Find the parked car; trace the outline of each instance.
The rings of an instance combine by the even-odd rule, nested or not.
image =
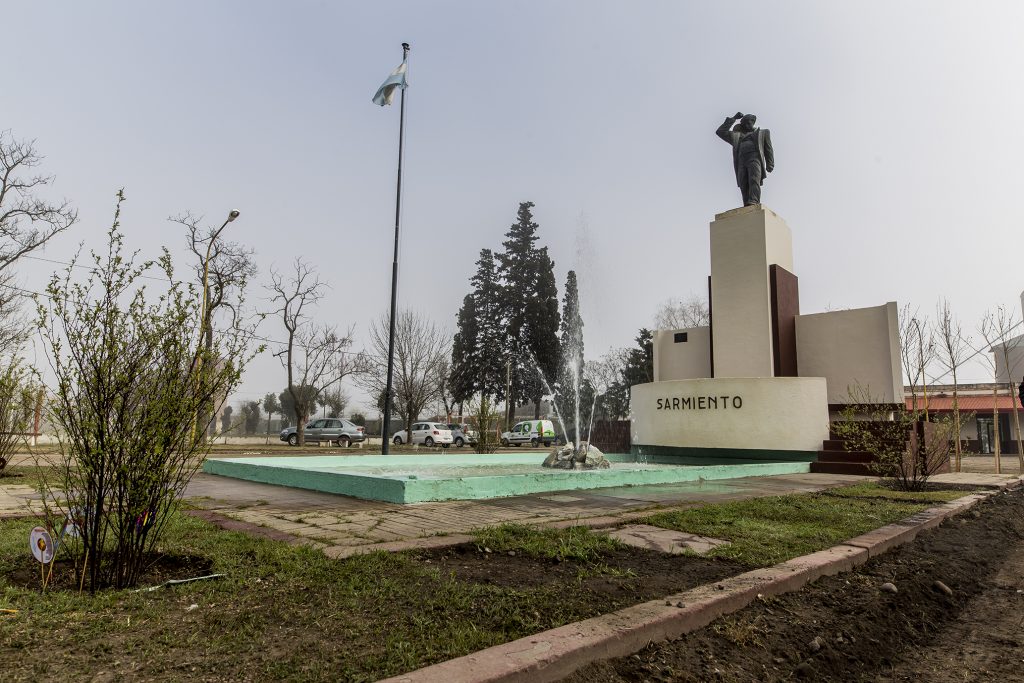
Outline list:
[[[542,444],[547,447],[554,443],[560,443],[560,439],[556,436],[553,423],[549,420],[530,420],[517,423],[512,429],[502,434],[501,439],[502,446],[518,446],[525,443],[530,443],[535,448]]]
[[[304,435],[306,443],[334,442],[340,447],[347,447],[352,443],[362,443],[366,438],[364,427],[358,426],[348,420],[334,417],[312,420],[305,425]],[[279,439],[293,446],[298,445],[298,438],[297,427],[292,426],[281,430]]]
[[[452,433],[447,424],[435,422],[417,422],[412,425],[412,435],[410,439],[405,430],[397,431],[392,437],[392,442],[398,445],[406,443],[415,444],[420,444],[430,447],[437,445],[447,449],[454,441]]]
[[[467,444],[474,445],[477,440],[477,433],[469,424],[456,424],[452,423],[447,425],[452,433],[453,442],[456,447],[460,448]]]

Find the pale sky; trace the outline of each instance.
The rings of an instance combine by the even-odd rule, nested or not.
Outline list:
[[[303,255],[333,287],[318,311],[320,320],[354,328],[361,349],[371,320],[389,306],[398,107],[376,108],[369,99],[401,58],[401,41],[411,42],[400,300],[451,329],[481,247],[498,248],[520,201],[533,200],[541,238],[553,255],[560,292],[569,268],[579,271],[587,357],[630,343],[666,297],[704,293],[709,269],[708,222],[739,203],[728,147],[713,134],[726,115],[752,111],[772,133],[777,167],[763,185],[763,203],[788,221],[804,313],[908,301],[928,313],[946,296],[970,332],[986,310],[1005,305],[1017,311],[1024,278],[1016,269],[1021,248],[1024,129],[1013,120],[1024,110],[1024,53],[1020,43],[1024,4],[1017,2],[514,2],[76,2],[8,3],[4,9],[5,57],[0,128],[36,140],[57,192],[80,209],[81,224],[49,245],[42,257],[67,260],[81,242],[95,245],[111,222],[116,189],[126,188],[123,222],[129,245],[155,257],[162,244],[183,256],[184,234],[165,218],[190,210],[218,226],[231,208],[242,212],[224,236],[253,246],[261,273],[252,297],[261,298],[269,269]],[[253,363],[236,400],[283,389],[286,377],[269,355]],[[22,286],[40,291],[54,266],[37,260],[20,267]],[[259,334],[280,339],[281,324],[268,318]],[[980,365],[963,379],[989,379]]]

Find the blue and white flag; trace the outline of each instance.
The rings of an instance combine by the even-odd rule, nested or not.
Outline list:
[[[402,64],[393,71],[380,87],[372,99],[373,103],[380,106],[389,105],[392,103],[396,89],[400,88],[405,89],[407,86],[406,76],[407,62],[403,60]]]

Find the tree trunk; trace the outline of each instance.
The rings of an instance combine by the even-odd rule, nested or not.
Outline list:
[[[296,423],[296,432],[298,439],[298,444],[300,447],[305,445],[304,436],[304,428],[308,417],[305,413],[306,411],[298,407],[299,404],[293,392],[293,400],[296,406],[295,411]]]
[[[956,367],[952,367],[953,386],[952,405],[953,409],[954,423],[955,469],[956,473],[961,471],[961,460],[962,456],[961,449],[960,426],[960,416],[958,402],[958,387]]]
[[[994,458],[995,474],[1001,474],[1000,446],[1000,431],[999,426],[998,397],[998,384],[993,384],[993,421],[994,443]]]

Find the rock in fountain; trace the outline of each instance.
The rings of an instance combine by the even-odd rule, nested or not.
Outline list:
[[[583,440],[577,449],[571,442],[565,446],[554,448],[541,465],[545,467],[559,469],[575,470],[610,469],[610,463],[599,449]]]

